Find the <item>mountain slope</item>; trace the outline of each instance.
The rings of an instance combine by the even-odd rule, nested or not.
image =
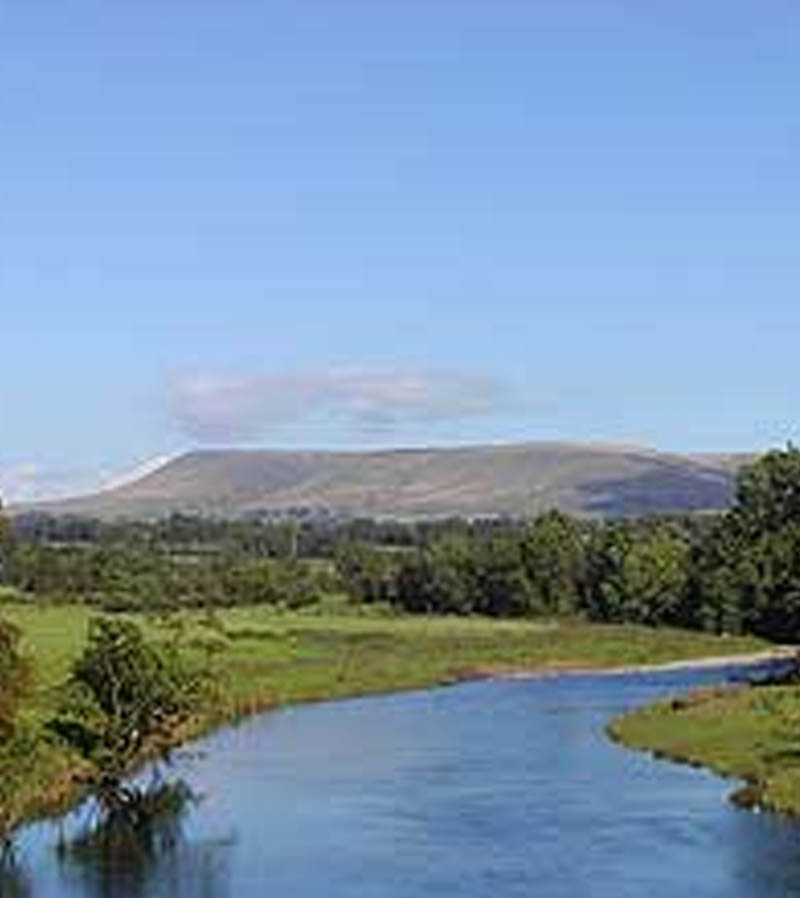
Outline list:
[[[554,506],[572,512],[603,514],[636,514],[671,511],[719,509],[730,501],[734,471],[747,456],[684,456],[637,449],[550,443],[358,452],[227,450],[190,452],[174,459],[136,481],[93,495],[34,507],[51,512],[102,516],[151,517],[177,511],[234,516],[251,512],[307,509],[353,515],[398,516],[533,514]]]

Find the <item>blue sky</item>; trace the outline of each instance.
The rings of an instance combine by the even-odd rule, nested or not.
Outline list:
[[[83,489],[151,458],[202,445],[346,447],[539,439],[642,443],[673,450],[754,450],[797,438],[800,308],[800,8],[794,0],[651,0],[233,0],[141,0],[135,3],[33,0],[0,7],[0,491],[12,498]]]

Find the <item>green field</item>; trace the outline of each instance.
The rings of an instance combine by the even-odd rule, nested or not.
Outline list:
[[[655,704],[632,712],[612,722],[608,730],[612,737],[633,748],[643,749],[673,760],[708,767],[721,774],[745,781],[745,786],[733,793],[734,800],[785,814],[800,815],[800,688],[793,686],[759,686],[701,691]]]
[[[220,689],[186,735],[199,733],[222,721],[283,704],[429,686],[487,674],[526,670],[627,666],[758,651],[768,646],[753,638],[727,639],[683,631],[566,622],[500,621],[464,618],[403,617],[329,610],[321,613],[283,612],[265,606],[217,611],[211,616],[191,612],[167,619],[134,617],[152,638],[167,639],[180,628],[183,650],[191,659],[212,665]],[[23,782],[13,795],[12,817],[25,817],[61,806],[75,796],[70,777],[77,764],[59,745],[42,738],[43,726],[58,706],[59,690],[83,644],[91,611],[77,606],[4,605],[1,612],[23,630],[25,651],[33,658],[36,674],[36,690],[24,709],[23,722],[34,743]]]

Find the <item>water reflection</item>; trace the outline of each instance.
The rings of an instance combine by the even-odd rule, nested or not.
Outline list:
[[[145,867],[119,869],[108,857],[88,863],[61,865],[53,894],[79,895],[83,898],[195,898],[229,898],[233,893],[230,886],[229,866],[226,845],[219,843],[197,844],[193,845],[186,843],[171,848]]]
[[[91,894],[107,896],[120,894],[120,887],[124,887],[124,893],[133,897],[144,893],[152,871],[164,857],[175,850],[181,837],[182,823],[188,807],[195,801],[191,791],[183,781],[154,784],[136,794],[136,800],[122,812],[93,814],[84,830],[68,838],[62,836],[58,846],[58,857],[67,874],[75,872],[92,882]]]
[[[603,731],[610,716],[663,695],[718,682],[723,674],[709,671],[630,677],[591,677],[470,684],[447,689],[293,709],[245,721],[204,741],[204,754],[182,761],[173,772],[206,796],[199,804],[187,794],[164,796],[163,814],[131,836],[92,825],[81,827],[73,814],[57,863],[52,829],[40,825],[20,834],[18,861],[26,866],[32,890],[18,866],[0,895],[59,898],[260,898],[269,893],[286,898],[432,898],[440,896],[518,898],[569,898],[586,893],[595,898],[670,898],[687,891],[701,898],[786,898],[800,894],[800,829],[782,820],[735,810],[725,799],[732,786],[704,772],[652,759],[610,743]]]
[[[184,834],[184,825],[190,811],[199,800],[184,781],[173,782],[155,784],[141,792],[135,813],[116,815],[90,813],[87,824],[69,837],[61,836],[57,846],[59,876],[64,890],[95,898],[142,898],[164,893],[173,896],[194,895],[216,898],[228,894],[221,844],[190,844]]]
[[[33,894],[30,881],[24,870],[18,862],[17,857],[12,847],[7,845],[0,849],[0,898],[28,898]]]

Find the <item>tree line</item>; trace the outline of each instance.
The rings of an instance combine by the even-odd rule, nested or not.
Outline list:
[[[740,472],[733,507],[724,514],[597,521],[579,520],[554,510],[523,526],[484,532],[446,533],[408,552],[389,552],[363,542],[342,546],[338,556],[338,570],[349,591],[365,602],[383,601],[412,612],[522,616],[579,614],[595,621],[666,625],[728,633],[751,633],[779,641],[797,641],[800,636],[800,452],[793,447],[769,453]]]
[[[165,611],[185,608],[220,607],[250,604],[280,604],[293,608],[316,602],[320,596],[333,587],[334,578],[328,569],[309,562],[229,555],[189,556],[135,546],[57,546],[21,541],[14,544],[3,559],[2,582],[31,600],[95,605],[106,611]]]
[[[723,514],[587,521],[552,510],[531,521],[454,519],[424,522],[249,519],[230,521],[180,515],[153,522],[103,522],[76,518],[22,517],[0,529],[0,579],[32,599],[80,601],[114,611],[272,603],[295,607],[316,602],[327,593],[344,589],[355,602],[380,603],[411,613],[481,614],[499,617],[576,614],[597,621],[669,625],[731,633],[747,632],[783,641],[794,641],[800,633],[800,452],[792,446],[766,454],[739,474],[734,505]]]

